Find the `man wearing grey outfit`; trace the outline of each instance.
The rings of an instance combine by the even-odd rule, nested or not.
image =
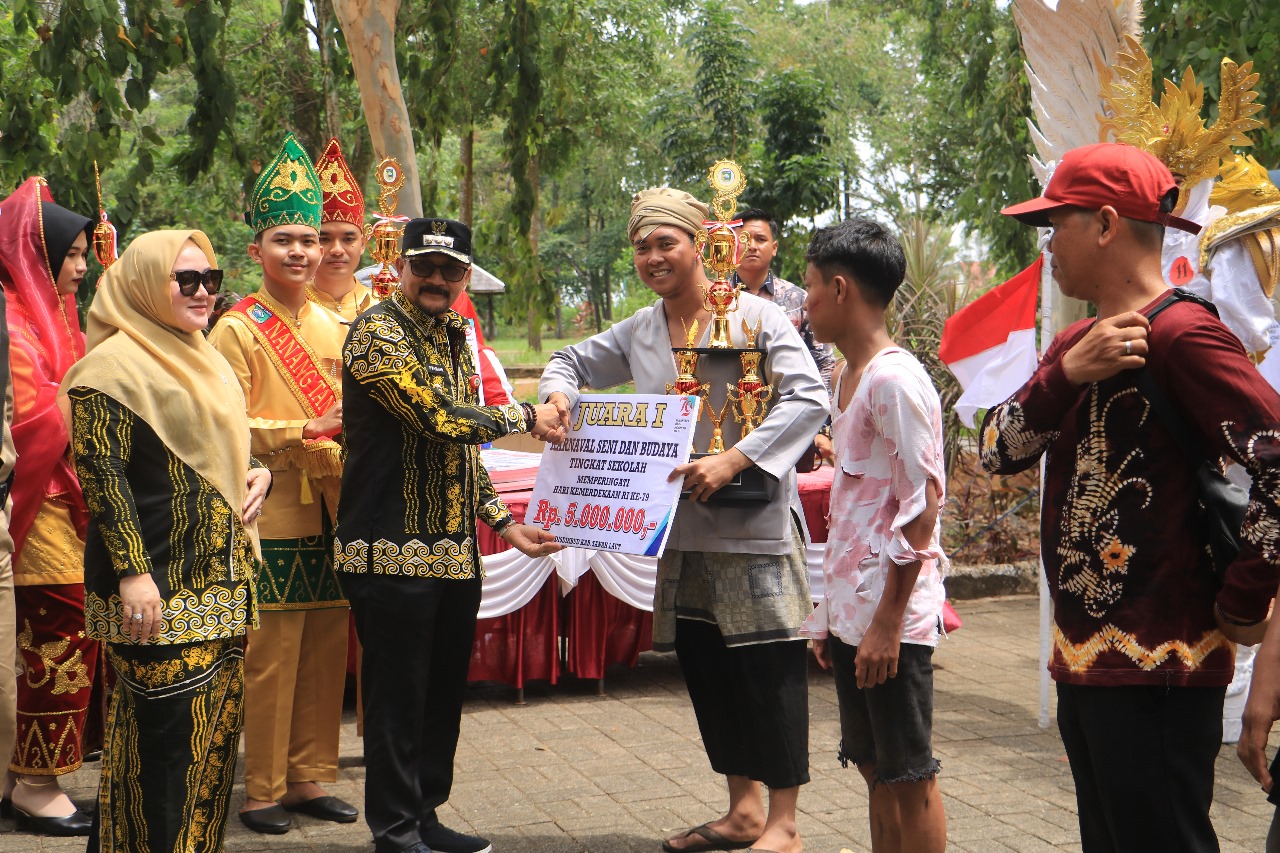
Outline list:
[[[745,346],[743,323],[759,331],[756,345],[766,351],[761,373],[772,389],[768,412],[760,426],[742,438],[731,414],[721,421],[728,450],[676,467],[671,479],[683,477],[685,489],[658,572],[654,606],[654,648],[677,652],[712,768],[727,777],[730,803],[726,815],[665,840],[665,851],[751,847],[783,853],[797,853],[802,848],[794,814],[799,786],[808,781],[808,727],[805,643],[798,630],[811,608],[794,465],[826,417],[826,392],[816,367],[792,323],[766,301],[742,292],[728,318],[735,348]],[[677,375],[671,349],[686,346],[686,331],[697,321],[704,348],[712,317],[704,305],[702,287],[709,285],[693,241],[708,217],[707,206],[681,191],[658,188],[636,194],[628,230],[638,275],[660,300],[600,334],[553,354],[540,382],[540,399],[558,406],[565,424],[581,387],[602,389],[633,380],[638,393],[663,393]],[[765,473],[776,491],[768,502],[726,507],[711,496],[753,464]],[[737,355],[703,356],[698,377],[710,385],[710,406],[719,414],[727,388],[742,375]],[[706,450],[713,434],[709,417],[699,420],[693,447]],[[771,788],[767,812],[759,785]]]

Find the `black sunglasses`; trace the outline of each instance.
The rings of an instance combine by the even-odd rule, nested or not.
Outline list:
[[[224,271],[220,269],[210,269],[202,272],[194,270],[179,270],[171,273],[171,279],[178,283],[180,293],[186,297],[193,297],[202,284],[209,295],[215,294],[220,290],[223,279]]]
[[[411,271],[416,276],[423,279],[430,278],[438,270],[445,281],[455,283],[462,280],[469,269],[467,265],[452,261],[438,264],[430,261],[425,258],[411,257],[408,260]]]

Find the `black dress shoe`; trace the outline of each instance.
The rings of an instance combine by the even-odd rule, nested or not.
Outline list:
[[[292,828],[292,819],[282,806],[277,804],[263,809],[248,810],[239,812],[240,819],[247,828],[255,832],[263,834],[285,834]]]
[[[14,812],[11,797],[0,798],[0,819],[14,820],[16,816]]]
[[[92,816],[78,810],[71,815],[60,817],[48,817],[31,815],[13,804],[12,809],[20,828],[39,834],[62,837],[90,836],[93,820]]]
[[[468,835],[449,828],[437,822],[434,826],[427,828],[420,827],[420,836],[425,844],[435,853],[491,853],[492,847],[488,840],[475,836]]]
[[[339,798],[332,796],[322,796],[292,804],[282,804],[282,808],[288,811],[306,815],[317,819],[340,823],[351,823],[357,820],[359,813],[357,809]]]

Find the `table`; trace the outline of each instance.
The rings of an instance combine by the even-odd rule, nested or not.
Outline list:
[[[486,575],[469,676],[470,681],[498,681],[522,690],[528,680],[558,681],[563,671],[600,682],[608,665],[620,663],[634,666],[641,652],[651,648],[652,622],[651,604],[656,572],[656,559],[567,549],[551,557],[529,558],[513,550],[486,526],[480,524],[478,534]],[[808,551],[811,591],[816,602],[823,592],[821,564],[826,537],[833,469],[826,467],[812,473],[798,475],[798,489],[811,541]],[[514,517],[522,520],[528,507],[532,481],[527,472],[509,471],[493,479]]]

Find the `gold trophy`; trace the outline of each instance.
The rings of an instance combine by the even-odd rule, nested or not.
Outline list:
[[[704,307],[712,313],[712,325],[709,347],[715,349],[728,349],[732,347],[727,314],[737,308],[737,289],[729,283],[728,277],[737,267],[748,240],[747,235],[739,231],[742,222],[731,219],[737,208],[737,197],[745,187],[746,181],[739,166],[731,160],[722,160],[715,163],[709,171],[708,180],[715,194],[711,205],[718,220],[705,223],[706,235],[698,234],[697,249],[701,255],[705,249],[704,267],[715,279],[711,285],[703,288]]]
[[[691,328],[686,326],[686,348],[674,350],[678,375],[675,383],[666,383],[667,394],[692,394],[702,396],[709,390],[709,384],[700,383],[696,375],[699,353],[695,350],[699,323],[695,318]]]
[[[383,267],[371,278],[371,285],[375,295],[379,300],[386,299],[399,284],[399,277],[392,265],[400,255],[403,224],[408,218],[395,215],[398,193],[405,180],[402,168],[396,158],[386,157],[377,166],[377,182],[379,186],[379,214],[375,225],[365,227],[366,240],[372,239],[371,256]]]
[[[762,422],[766,413],[766,406],[772,395],[772,387],[763,382],[759,374],[760,361],[764,353],[756,348],[756,340],[763,321],[758,321],[754,331],[743,319],[742,326],[748,349],[739,352],[743,374],[735,385],[727,385],[728,399],[734,403],[733,417],[741,426],[741,433],[745,437]]]
[[[109,221],[104,208],[98,164],[94,161],[95,180],[98,202],[99,221],[95,226],[93,232],[93,248],[95,256],[104,269],[108,269],[118,258],[117,253],[117,232],[115,228]],[[101,284],[102,279],[100,276],[97,283]]]
[[[708,416],[711,420],[713,425],[713,435],[707,453],[712,454],[717,454],[725,452],[726,448],[723,438],[722,424],[731,402],[727,397],[718,414],[710,406],[709,392],[702,394]]]
[[[734,421],[741,425],[740,435],[746,436],[763,422],[773,389],[761,376],[761,361],[765,353],[756,346],[762,323],[757,323],[754,329],[744,319],[741,323],[747,347],[738,347],[733,344],[728,315],[739,305],[739,291],[728,280],[737,268],[748,238],[740,229],[742,222],[733,219],[739,196],[747,184],[739,166],[731,160],[720,160],[711,167],[708,178],[715,195],[711,207],[716,219],[704,222],[694,244],[713,283],[702,286],[703,306],[712,313],[708,347],[697,347],[697,324],[687,330],[684,347],[673,347],[678,379],[666,385],[668,393],[690,393],[698,395],[713,428],[707,452],[690,454],[694,460],[729,450],[724,433],[725,419],[732,410]],[[754,465],[739,472],[709,498],[727,506],[748,506],[776,499],[779,482]],[[712,384],[700,382],[697,372],[700,360],[716,367],[721,376],[732,375],[732,363],[741,364],[741,377],[736,383],[716,381],[714,390],[725,387],[725,396],[719,408],[712,407]]]

